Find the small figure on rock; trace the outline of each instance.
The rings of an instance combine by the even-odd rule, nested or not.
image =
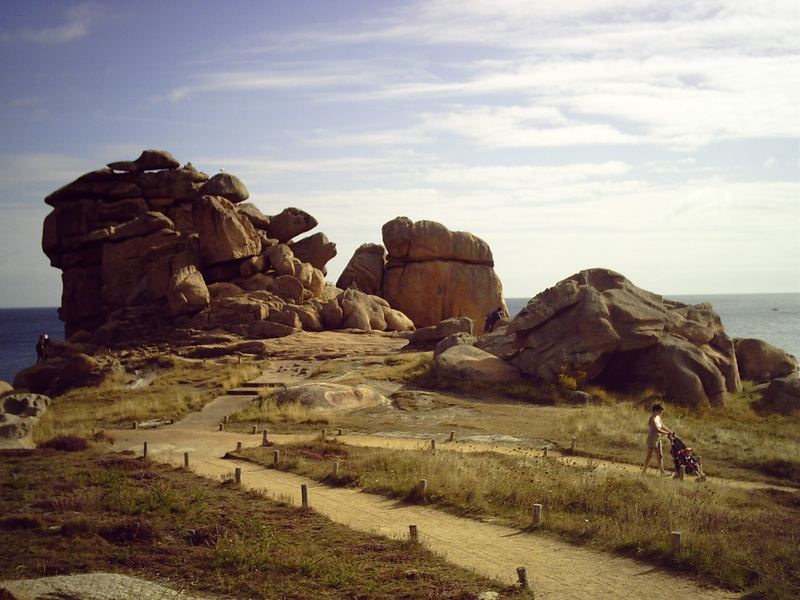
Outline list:
[[[49,338],[48,334],[44,333],[39,336],[36,346],[37,360],[37,364],[43,362],[47,357],[47,350],[49,343]]]
[[[660,435],[671,435],[674,433],[664,425],[661,419],[661,415],[664,410],[663,406],[658,403],[653,405],[650,417],[648,421],[647,452],[642,472],[645,473],[650,463],[652,457],[655,452],[657,458],[658,466],[662,475],[668,475],[663,466],[663,456]]]
[[[502,307],[498,307],[498,308],[491,312],[487,314],[484,329],[484,333],[491,333],[494,327],[500,320],[503,316],[503,311]]]

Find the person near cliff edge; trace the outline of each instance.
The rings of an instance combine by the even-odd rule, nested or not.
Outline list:
[[[497,308],[497,309],[489,313],[486,318],[484,329],[484,333],[491,333],[494,327],[498,321],[502,318],[503,314],[502,306]]]
[[[47,350],[49,343],[49,337],[47,333],[40,335],[36,345],[37,360],[37,364],[43,362],[47,357]]]
[[[662,475],[670,475],[665,470],[663,466],[663,456],[661,444],[661,435],[670,435],[674,433],[664,425],[661,419],[661,415],[664,410],[663,406],[657,403],[652,406],[651,414],[648,422],[647,451],[642,473],[645,473],[651,461],[653,454],[657,456],[658,466]]]

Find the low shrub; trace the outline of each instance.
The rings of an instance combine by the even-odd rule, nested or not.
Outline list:
[[[40,445],[40,447],[52,449],[65,452],[76,452],[86,450],[89,446],[89,442],[85,439],[78,436],[70,435],[61,435],[47,441]]]

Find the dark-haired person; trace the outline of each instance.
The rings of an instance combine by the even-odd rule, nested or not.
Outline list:
[[[661,435],[671,435],[673,432],[664,425],[661,419],[661,415],[665,408],[660,404],[655,404],[652,408],[650,417],[648,421],[647,450],[642,472],[645,473],[651,461],[653,454],[656,455],[659,469],[662,475],[668,475],[663,466],[663,454],[661,444]]]
[[[493,330],[496,323],[500,321],[503,316],[503,310],[502,305],[495,310],[489,313],[486,318],[484,329],[484,333],[491,333]]]
[[[37,360],[37,364],[43,362],[47,357],[47,349],[49,342],[49,337],[47,333],[40,335],[36,345]]]

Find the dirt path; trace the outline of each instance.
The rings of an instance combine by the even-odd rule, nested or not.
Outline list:
[[[245,446],[258,446],[262,436],[215,431],[221,417],[247,404],[247,397],[224,397],[206,406],[203,411],[175,425],[156,430],[127,430],[114,432],[116,447],[141,453],[144,441],[148,441],[148,456],[176,465],[182,464],[184,451],[190,453],[190,468],[201,475],[212,478],[231,476],[235,467],[241,468],[244,487],[261,490],[276,498],[300,504],[300,484],[308,484],[311,508],[354,529],[400,538],[407,536],[409,524],[417,524],[423,542],[450,561],[507,583],[516,581],[516,566],[526,566],[538,599],[644,598],[661,589],[686,598],[709,599],[730,599],[738,596],[721,590],[703,588],[690,580],[638,562],[570,545],[543,534],[528,534],[518,530],[454,516],[426,507],[400,504],[382,497],[349,489],[331,488],[306,478],[244,462],[221,459],[225,452],[234,449],[238,440]]]

